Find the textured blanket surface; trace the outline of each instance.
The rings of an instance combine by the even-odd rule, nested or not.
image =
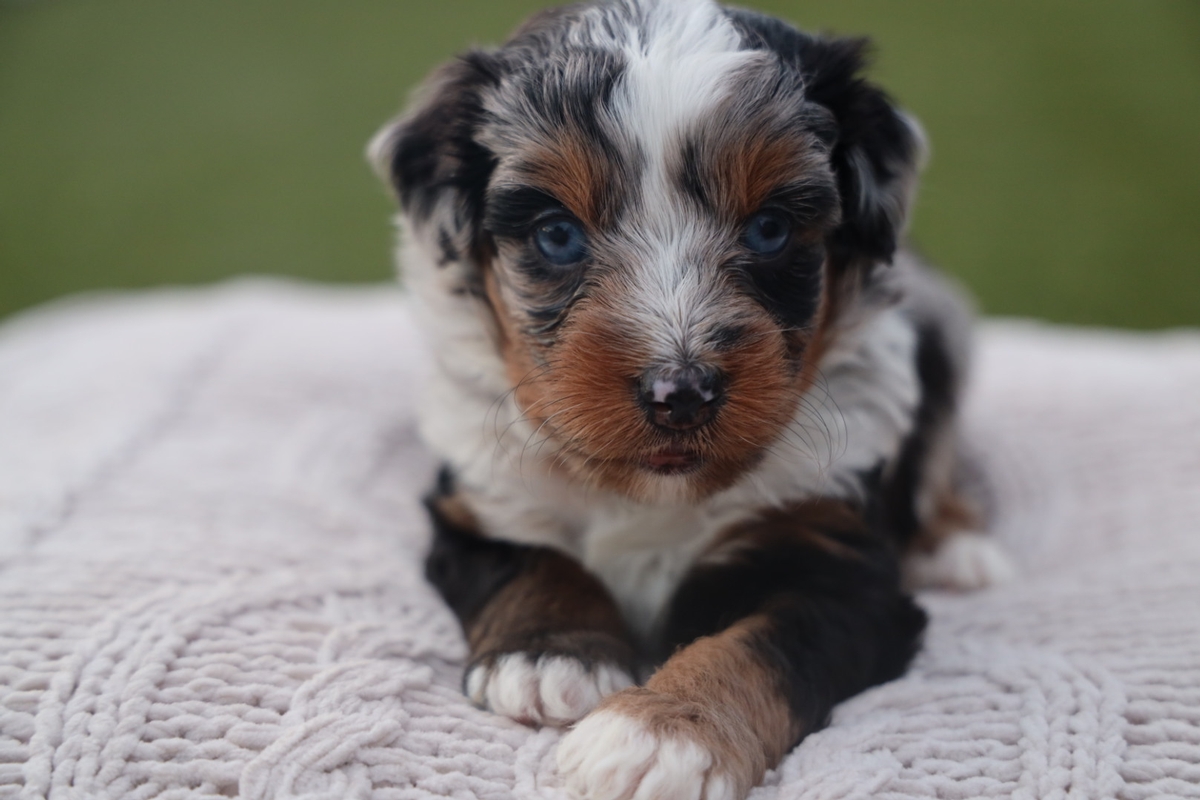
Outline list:
[[[433,472],[416,438],[412,410],[424,360],[401,295],[392,289],[321,289],[272,284],[237,284],[218,288],[99,299],[41,311],[0,327],[0,798],[565,798],[553,767],[557,730],[532,730],[470,707],[458,691],[465,648],[453,618],[420,576],[428,533],[416,499]],[[1023,573],[1012,585],[971,595],[923,594],[933,619],[925,648],[908,676],[841,704],[830,727],[806,739],[751,798],[1200,798],[1200,334],[1139,335],[1073,331],[1015,323],[992,323],[984,328],[966,418],[970,445],[980,462],[995,534],[1010,550]]]

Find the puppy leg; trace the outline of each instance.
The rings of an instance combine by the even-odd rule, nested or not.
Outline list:
[[[443,478],[437,492],[426,501],[434,526],[434,544],[426,563],[426,575],[458,616],[472,652],[464,676],[464,692],[478,705],[526,724],[567,725],[589,712],[605,696],[633,684],[634,652],[618,609],[600,582],[569,557],[548,548],[524,546],[485,538]]]
[[[628,689],[608,697],[559,744],[558,761],[568,787],[580,796],[600,800],[699,798],[707,800],[739,800],[805,735],[825,725],[834,704],[872,685],[895,678],[903,672],[917,648],[926,616],[901,590],[895,554],[890,544],[868,531],[860,515],[843,503],[823,502],[771,513],[730,533],[684,580],[671,603],[662,644],[668,651],[680,646],[643,688]]]
[[[997,540],[981,528],[980,516],[971,503],[954,484],[950,467],[932,475],[938,480],[928,481],[921,506],[921,528],[912,539],[902,564],[905,587],[911,590],[934,588],[961,591],[979,590],[1008,583],[1016,577],[1017,570],[1007,551]],[[955,453],[951,456],[956,463],[959,456]]]
[[[910,255],[897,259],[897,278],[905,289],[901,306],[914,325],[917,338],[915,365],[922,392],[913,427],[896,460],[883,477],[881,488],[882,505],[894,534],[910,551],[904,565],[907,587],[970,590],[1006,583],[1017,574],[1012,561],[999,543],[985,534],[980,513],[962,490],[965,467],[958,426],[961,395],[969,365],[973,322],[969,301],[950,279],[916,262]]]

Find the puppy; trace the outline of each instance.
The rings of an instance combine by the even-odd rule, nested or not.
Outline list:
[[[380,131],[368,152],[400,200],[405,282],[420,304],[436,364],[422,421],[424,437],[446,464],[428,503],[435,535],[426,573],[459,618],[472,651],[463,686],[474,703],[528,724],[575,726],[558,747],[559,765],[568,788],[587,798],[740,798],[804,736],[825,724],[835,703],[903,673],[918,648],[926,617],[904,588],[900,557],[917,552],[916,577],[956,585],[986,585],[1008,571],[1002,556],[978,535],[957,487],[955,409],[965,367],[969,318],[958,296],[899,247],[924,147],[918,126],[862,75],[865,41],[812,37],[769,17],[698,0],[612,0],[541,12],[497,50],[471,52],[435,71],[410,111]]]

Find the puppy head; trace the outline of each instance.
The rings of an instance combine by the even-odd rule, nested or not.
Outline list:
[[[917,132],[879,90],[862,79],[864,41],[814,38],[759,14],[723,9],[703,0],[623,0],[550,11],[535,16],[499,51],[470,53],[435,72],[414,109],[378,134],[370,150],[377,168],[394,186],[413,235],[443,270],[457,271],[462,290],[483,297],[497,333],[496,344],[522,411],[554,446],[554,465],[577,478],[647,501],[695,500],[728,486],[761,458],[791,422],[839,316],[877,266],[890,261],[901,232],[920,149]]]

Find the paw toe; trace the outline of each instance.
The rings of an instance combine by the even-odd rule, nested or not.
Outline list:
[[[535,658],[523,653],[504,654],[490,663],[478,664],[470,669],[464,681],[465,692],[475,704],[523,723],[562,726],[577,721],[593,709],[605,696],[633,684],[631,678],[622,670],[612,665],[602,664],[590,669],[576,659],[568,656],[543,656]]]

